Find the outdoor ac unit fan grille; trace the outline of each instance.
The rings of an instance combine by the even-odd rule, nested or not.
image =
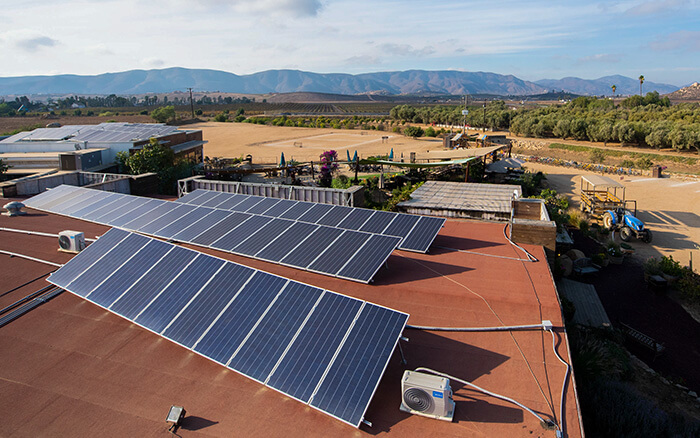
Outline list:
[[[412,387],[406,390],[403,395],[405,404],[413,410],[420,412],[432,413],[434,409],[434,405],[433,398],[425,391],[419,388]]]
[[[71,239],[68,237],[64,235],[60,235],[59,238],[59,244],[60,248],[66,250],[70,250],[71,248]]]

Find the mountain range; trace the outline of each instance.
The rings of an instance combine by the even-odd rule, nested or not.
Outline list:
[[[0,78],[0,95],[45,94],[117,94],[122,95],[172,92],[190,87],[199,91],[214,91],[234,93],[259,94],[302,92],[315,92],[351,95],[362,94],[460,95],[465,94],[488,94],[506,96],[521,96],[539,94],[552,90],[585,95],[611,95],[611,85],[616,84],[618,95],[639,93],[639,80],[621,76],[610,76],[592,80],[571,77],[557,80],[548,79],[532,82],[523,80],[514,76],[483,72],[410,70],[406,71],[369,73],[355,75],[334,73],[323,74],[293,70],[270,70],[247,75],[238,75],[224,71],[201,69],[176,68],[136,70],[87,76],[75,75],[29,76]],[[672,85],[644,82],[644,92],[657,90],[661,95],[680,89]]]

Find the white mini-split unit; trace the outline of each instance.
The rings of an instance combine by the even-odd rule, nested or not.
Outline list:
[[[454,413],[455,404],[452,398],[452,391],[450,386],[449,379],[424,373],[412,371],[405,371],[402,380],[402,401],[400,409],[405,412],[429,417],[446,421],[452,421]]]
[[[75,253],[82,251],[85,247],[85,242],[84,233],[75,231],[66,230],[59,233],[59,251]]]

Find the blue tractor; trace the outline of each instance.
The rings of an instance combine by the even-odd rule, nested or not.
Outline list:
[[[652,231],[644,227],[644,223],[628,210],[622,207],[618,207],[613,210],[606,210],[602,217],[603,224],[606,228],[612,231],[619,230],[620,238],[625,242],[629,241],[634,237],[646,243],[650,243],[652,239]]]

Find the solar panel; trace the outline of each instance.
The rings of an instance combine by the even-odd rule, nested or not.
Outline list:
[[[188,197],[189,203],[178,203],[73,187],[61,188],[50,196],[43,194],[27,200],[26,205],[37,208],[41,205],[51,205],[46,210],[143,233],[229,252],[333,276],[339,276],[339,272],[371,238],[372,234],[315,224],[310,224],[264,215],[212,208],[204,206],[225,203],[240,205],[243,210],[267,211],[284,202],[283,210],[293,208],[297,203],[279,199],[229,194],[207,191],[194,192]],[[368,283],[372,279],[366,273],[376,274],[401,239],[393,237],[394,247],[385,244],[373,251],[364,251],[364,269],[346,271],[341,278]],[[306,209],[319,218],[332,211],[337,207],[323,204],[309,204],[320,208]],[[353,209],[344,208],[336,217],[344,216]],[[345,234],[341,242],[334,242],[341,234]],[[357,279],[351,276],[356,273],[362,277]]]
[[[50,282],[90,301],[191,350],[356,427],[360,424],[408,318],[407,314],[250,268],[168,243],[118,229],[111,229],[48,278]]]
[[[300,201],[282,200],[278,198],[236,194],[198,189],[177,200],[177,202],[199,205],[215,197],[217,205],[213,202],[207,205],[215,208],[259,214],[267,216],[295,220],[345,229],[399,237],[402,239],[398,249],[425,253],[444,224],[445,219],[349,207]]]

